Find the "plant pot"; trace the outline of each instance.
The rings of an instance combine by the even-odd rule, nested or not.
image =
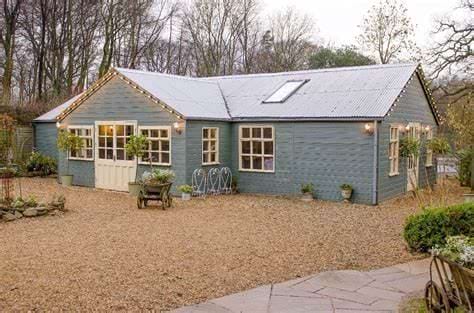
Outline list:
[[[191,194],[189,193],[182,193],[181,196],[181,200],[186,201],[192,200],[191,199]]]
[[[301,195],[301,200],[306,201],[308,202],[313,200],[313,196],[312,193],[308,192],[307,193],[303,193],[302,197]]]
[[[141,188],[141,185],[139,183],[133,182],[129,182],[128,185],[128,189],[131,196],[138,196],[139,192]]]
[[[465,204],[466,203],[474,202],[474,193],[465,193],[466,194],[463,194]]]
[[[350,197],[351,199],[352,194],[352,190],[350,189],[342,189],[341,192],[342,198],[343,196],[344,201],[349,201]]]
[[[73,179],[73,175],[62,175],[60,176],[61,178],[61,184],[65,186],[72,186]]]

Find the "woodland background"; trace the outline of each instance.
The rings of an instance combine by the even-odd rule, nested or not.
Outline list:
[[[8,113],[24,124],[81,91],[108,71],[111,66],[131,68],[190,76],[207,76],[286,71],[382,63],[421,62],[428,76],[443,117],[444,133],[451,134],[455,145],[462,148],[472,146],[474,142],[474,106],[472,102],[473,80],[473,21],[474,1],[460,0],[458,5],[442,19],[433,21],[432,46],[422,51],[414,40],[414,27],[402,0],[380,0],[361,19],[358,45],[337,47],[314,41],[316,26],[312,18],[290,7],[265,17],[259,0],[67,0],[0,0],[0,113]]]

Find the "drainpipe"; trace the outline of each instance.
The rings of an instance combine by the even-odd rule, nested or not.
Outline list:
[[[373,136],[373,166],[372,187],[373,185],[372,192],[372,203],[373,205],[377,205],[378,201],[378,151],[378,122],[375,120],[373,123],[373,131],[374,129]]]

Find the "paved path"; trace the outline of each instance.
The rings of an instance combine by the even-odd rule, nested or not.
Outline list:
[[[335,312],[353,313],[360,312],[397,312],[398,306],[402,298],[410,294],[422,291],[429,277],[429,259],[425,259],[366,272],[350,270],[324,272],[314,275],[281,283],[266,285],[239,293],[215,299],[199,304],[177,309],[172,313],[284,313]]]

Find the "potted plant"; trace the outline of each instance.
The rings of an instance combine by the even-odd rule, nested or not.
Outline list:
[[[303,194],[301,199],[304,201],[312,201],[313,199],[314,187],[313,183],[309,183],[307,184],[302,184],[301,189],[302,194]]]
[[[350,198],[351,198],[353,189],[351,185],[345,183],[340,186],[341,192],[341,194],[345,202],[349,202]]]
[[[182,192],[182,200],[186,201],[191,200],[191,195],[193,190],[192,186],[188,185],[182,185],[178,187],[178,190]]]
[[[58,133],[57,145],[58,149],[66,154],[65,160],[66,162],[66,174],[60,176],[62,184],[66,186],[72,186],[73,176],[69,172],[69,156],[70,152],[74,150],[81,149],[83,145],[82,139],[76,135],[68,131],[63,130]]]
[[[143,135],[132,135],[129,139],[125,146],[127,154],[134,157],[136,162],[135,173],[135,178],[133,182],[129,182],[128,185],[129,193],[133,196],[138,196],[140,189],[140,184],[138,180],[138,162],[139,158],[143,156],[147,147],[148,143],[147,138]]]

